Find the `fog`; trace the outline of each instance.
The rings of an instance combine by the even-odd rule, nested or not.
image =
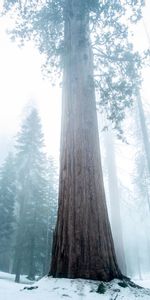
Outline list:
[[[0,98],[0,103],[1,107],[0,112],[0,132],[1,140],[0,138],[1,148],[1,159],[7,155],[9,145],[13,144],[12,136],[15,136],[24,116],[28,106],[37,106],[42,120],[46,143],[47,151],[51,154],[57,157],[58,161],[59,151],[60,119],[61,117],[61,93],[59,85],[57,82],[55,87],[51,85],[47,79],[43,80],[43,75],[41,71],[42,59],[40,55],[33,45],[32,43],[28,43],[25,48],[20,48],[14,43],[10,41],[10,38],[6,32],[9,22],[8,20],[2,19],[0,22],[0,41],[1,45],[0,50],[0,79],[1,83]],[[49,142],[53,139],[53,143]]]
[[[149,86],[150,70],[147,64],[143,69],[142,73],[143,79],[142,88],[139,96],[141,100],[145,123],[140,119],[140,112],[141,108],[136,104],[127,112],[125,120],[123,122],[123,134],[125,141],[118,139],[111,123],[106,120],[106,116],[98,111],[99,132],[103,171],[108,210],[115,246],[116,253],[119,266],[124,274],[132,278],[150,279],[150,239],[149,235],[150,229],[150,178],[147,154],[150,149],[150,145],[147,137],[150,141],[150,124],[149,120],[150,108],[150,95]],[[45,175],[48,182],[46,187],[47,191],[44,197],[46,210],[39,206],[40,213],[38,218],[46,218],[46,228],[44,232],[47,249],[43,249],[42,243],[38,245],[39,253],[36,253],[37,259],[36,271],[33,278],[31,272],[28,277],[34,280],[36,275],[41,276],[47,274],[48,268],[45,264],[49,265],[50,257],[48,258],[52,244],[52,232],[55,226],[57,211],[58,180],[59,158],[59,149],[61,126],[61,89],[60,82],[56,81],[54,86],[48,78],[43,78],[42,68],[43,58],[35,47],[33,43],[29,42],[23,47],[18,47],[16,43],[11,41],[9,35],[5,32],[9,25],[9,19],[3,18],[0,21],[0,80],[1,84],[0,93],[0,151],[1,179],[8,168],[13,169],[12,164],[14,158],[8,159],[9,155],[15,156],[17,152],[16,147],[18,137],[18,133],[23,132],[23,124],[28,127],[28,118],[35,108],[38,115],[36,124],[41,121],[44,137],[44,152],[46,165],[50,156],[50,172]],[[144,25],[142,20],[139,25],[134,25],[134,33],[132,40],[135,49],[141,51],[149,46],[150,26],[148,10],[150,10],[149,3],[147,3],[147,7],[144,11]],[[18,233],[15,223],[14,227],[16,231],[13,237],[11,248],[12,253],[8,252],[8,243],[4,244],[4,248],[0,249],[0,271],[14,272],[14,264],[15,240]],[[19,156],[14,164],[18,166],[17,172],[17,184],[20,190],[24,183],[20,181],[21,168],[18,164]],[[18,218],[19,205],[18,204],[20,193],[15,205],[15,214]],[[25,264],[25,254],[24,253],[23,268],[23,272],[27,274],[28,270]],[[44,228],[44,222],[37,225],[36,234],[40,232],[40,227]],[[24,217],[31,221],[29,214],[32,209],[29,204],[27,216]],[[47,211],[52,211],[51,220],[47,214]],[[4,181],[1,187],[2,194],[5,183]],[[146,135],[145,137],[143,126],[146,126]],[[108,127],[106,131],[102,130],[105,125]],[[6,262],[9,256],[9,263]],[[50,204],[47,199],[51,199]],[[30,259],[27,264],[30,265]]]

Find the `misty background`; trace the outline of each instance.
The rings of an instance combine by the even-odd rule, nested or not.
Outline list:
[[[116,250],[121,264],[122,259],[120,253],[125,254],[126,270],[126,275],[142,279],[150,277],[150,238],[149,234],[150,230],[150,175],[144,145],[144,137],[142,133],[139,108],[135,104],[132,109],[127,115],[123,125],[125,141],[119,140],[106,120],[104,115],[98,112],[99,129],[103,168],[107,201]],[[16,137],[22,126],[33,108],[37,110],[40,118],[44,135],[45,152],[47,157],[51,157],[55,165],[55,173],[58,173],[59,165],[59,152],[61,109],[61,88],[59,82],[50,84],[48,78],[44,78],[41,69],[43,58],[34,47],[32,43],[27,43],[25,47],[21,48],[11,41],[6,31],[11,25],[12,20],[7,17],[0,20],[0,80],[1,84],[0,93],[0,164],[2,166],[10,151],[15,152]],[[131,28],[132,33],[131,38],[135,48],[141,51],[150,46],[150,25],[149,18],[150,4],[147,0],[147,4],[144,9],[143,18],[136,27]],[[143,77],[142,89],[140,94],[149,140],[150,138],[150,124],[149,120],[150,112],[150,92],[149,88],[150,68],[145,66],[142,73]],[[54,183],[55,189],[54,201],[56,204],[57,199],[58,181],[58,174]],[[119,210],[121,226],[118,228],[116,221],[117,210]],[[39,266],[37,275],[41,276],[43,271]],[[9,267],[6,271],[12,271],[12,259]],[[57,204],[52,214],[56,216],[57,210]],[[103,131],[104,126],[108,126],[108,130]],[[118,202],[114,204],[116,198]],[[123,247],[123,253],[120,247]],[[110,200],[110,193],[112,196]]]

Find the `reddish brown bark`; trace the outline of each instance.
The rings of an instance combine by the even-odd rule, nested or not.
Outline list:
[[[80,11],[81,0],[67,0],[68,4],[65,13],[65,51],[64,64],[63,99],[62,125],[61,142],[60,173],[58,218],[54,237],[52,259],[50,274],[55,277],[84,278],[107,280],[121,276],[116,260],[107,212],[101,166],[96,109],[93,79],[93,61],[88,32],[88,16]]]

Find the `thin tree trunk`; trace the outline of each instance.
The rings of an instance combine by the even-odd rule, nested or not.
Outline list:
[[[30,232],[30,239],[29,256],[30,256],[29,261],[29,271],[28,278],[31,280],[35,280],[35,245],[36,233],[37,217],[38,206],[37,203],[37,199],[36,197],[35,202],[33,209],[33,221],[32,221],[33,223],[32,228],[32,232]],[[31,199],[30,195],[29,197],[28,195],[28,199]]]
[[[105,197],[101,165],[100,157],[98,131],[93,78],[93,60],[88,33],[89,29],[88,24],[88,16],[82,11],[84,8],[83,0],[66,0],[65,21],[65,48],[64,67],[63,90],[63,105],[62,120],[60,173],[58,218],[54,237],[52,259],[50,274],[55,277],[84,278],[96,279],[108,281],[116,277],[122,277],[117,264],[107,211]]]
[[[106,160],[108,172],[108,181],[109,195],[110,203],[111,223],[112,231],[117,259],[119,266],[121,270],[124,275],[127,273],[124,249],[123,240],[122,223],[120,211],[120,197],[118,187],[117,171],[116,168],[115,153],[114,144],[110,130],[108,130],[108,131],[104,133],[104,141],[106,153]]]
[[[18,283],[20,282],[21,266],[22,266],[22,258],[21,253],[18,252],[18,255],[20,256],[18,256],[15,268],[15,282]]]
[[[148,170],[150,176],[150,146],[149,139],[145,117],[142,103],[140,93],[137,96],[137,104],[139,113],[139,117],[141,129],[143,140],[144,149],[146,157]]]
[[[22,239],[23,222],[21,225],[19,221],[18,233],[17,234],[16,243],[15,256],[14,263],[15,267],[14,265],[15,275],[16,275],[15,278],[15,282],[19,283],[20,281],[20,277],[22,266],[22,254],[23,250]]]
[[[22,267],[22,263],[23,245],[23,236],[25,221],[24,223],[25,214],[24,216],[25,212],[24,210],[25,204],[25,200],[23,196],[22,198],[20,198],[21,203],[20,204],[19,210],[18,225],[16,239],[15,260],[14,258],[14,268],[16,276],[15,277],[15,282],[19,283],[20,281],[20,276]]]
[[[139,251],[139,246],[137,242],[138,237],[136,236],[135,240],[136,242],[135,241],[136,245],[136,251],[137,265],[137,269],[139,277],[139,280],[142,280],[141,263],[141,261]]]
[[[35,233],[34,231],[32,236],[31,234],[30,250],[29,266],[29,270],[28,279],[33,280],[35,280],[35,260],[34,256],[35,242]]]
[[[46,241],[45,256],[43,264],[43,276],[47,274],[49,270],[49,265],[51,261],[52,240],[52,234],[53,236],[52,230],[51,232],[52,226],[51,224],[48,220],[47,222],[47,228]]]

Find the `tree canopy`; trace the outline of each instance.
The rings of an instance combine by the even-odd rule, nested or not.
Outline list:
[[[131,23],[135,23],[142,17],[142,8],[144,5],[145,0],[102,0],[87,0],[85,1],[77,0],[77,4],[80,8],[79,19],[85,14],[88,15],[90,27],[90,36],[94,56],[95,72],[95,84],[98,91],[98,102],[102,110],[105,110],[108,119],[112,121],[114,129],[116,129],[119,138],[122,134],[121,123],[125,116],[125,107],[131,107],[136,95],[136,92],[140,85],[140,78],[141,58],[139,54],[135,52],[129,38],[129,31]],[[53,75],[57,73],[61,74],[61,70],[63,67],[63,61],[65,45],[64,42],[64,24],[65,18],[71,18],[72,14],[72,8],[69,1],[59,0],[46,0],[42,1],[28,0],[4,0],[4,13],[11,11],[16,18],[16,22],[15,26],[11,32],[12,37],[19,40],[21,44],[26,40],[33,40],[41,53],[45,56],[44,70],[48,73]]]

